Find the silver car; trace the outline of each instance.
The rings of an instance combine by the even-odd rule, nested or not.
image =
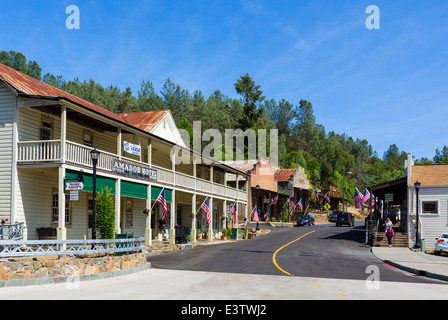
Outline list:
[[[441,253],[442,252],[448,252],[448,235],[447,233],[443,233],[439,238],[436,238],[437,242],[435,244],[435,253],[436,255]]]

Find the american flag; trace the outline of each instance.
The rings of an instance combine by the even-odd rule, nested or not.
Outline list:
[[[274,205],[276,205],[278,200],[279,194],[279,192],[275,198],[271,200],[271,203]]]
[[[206,212],[206,217],[207,223],[211,224],[211,213],[209,205],[209,198],[207,197],[203,203],[202,202],[201,209],[202,209],[205,214]]]
[[[303,206],[302,199],[300,199],[297,204],[300,208],[303,212]]]
[[[364,196],[359,191],[355,186],[355,208],[356,208],[360,209],[362,205]]]
[[[319,202],[319,196],[316,189],[313,191],[313,194],[316,198]]]
[[[325,198],[328,202],[329,204],[330,202],[329,192],[327,192],[325,196]]]
[[[363,196],[363,204],[369,200],[370,198],[370,194],[368,190],[366,188]]]
[[[237,225],[238,221],[237,207],[237,203],[236,202],[232,208],[231,207],[230,214],[233,215],[234,213],[235,217],[235,222]]]
[[[257,222],[259,222],[257,207],[258,206],[255,206],[251,214],[253,216],[253,220]]]
[[[295,205],[294,203],[293,198],[291,195],[290,197],[287,201],[292,207],[292,211],[296,210],[295,209]]]
[[[162,207],[162,221],[165,221],[168,211],[167,208],[167,202],[165,196],[164,187],[156,200],[156,202],[160,203]]]

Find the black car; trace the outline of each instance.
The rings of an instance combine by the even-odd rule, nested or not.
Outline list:
[[[340,226],[345,224],[349,226],[354,226],[354,218],[352,214],[348,212],[339,212],[336,219],[336,226]]]
[[[331,222],[336,222],[337,218],[337,215],[340,213],[342,213],[342,211],[334,211],[328,215],[328,221]]]
[[[297,222],[297,226],[302,226],[309,225],[307,226],[314,225],[314,217],[310,215],[304,215],[300,217]]]

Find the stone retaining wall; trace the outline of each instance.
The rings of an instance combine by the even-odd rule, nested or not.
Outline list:
[[[10,259],[7,261],[0,261],[0,287],[11,286],[46,284],[81,281],[85,280],[102,279],[141,271],[151,266],[147,262],[145,253],[136,253],[119,256],[106,256],[91,258],[76,258],[72,257],[59,259],[55,257],[22,258],[18,259]]]

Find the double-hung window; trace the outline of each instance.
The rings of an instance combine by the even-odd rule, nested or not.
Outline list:
[[[59,220],[59,195],[57,192],[53,192],[52,203],[52,223],[58,224]],[[65,197],[65,224],[70,224],[71,222],[71,205],[69,200],[70,196],[66,194]]]

